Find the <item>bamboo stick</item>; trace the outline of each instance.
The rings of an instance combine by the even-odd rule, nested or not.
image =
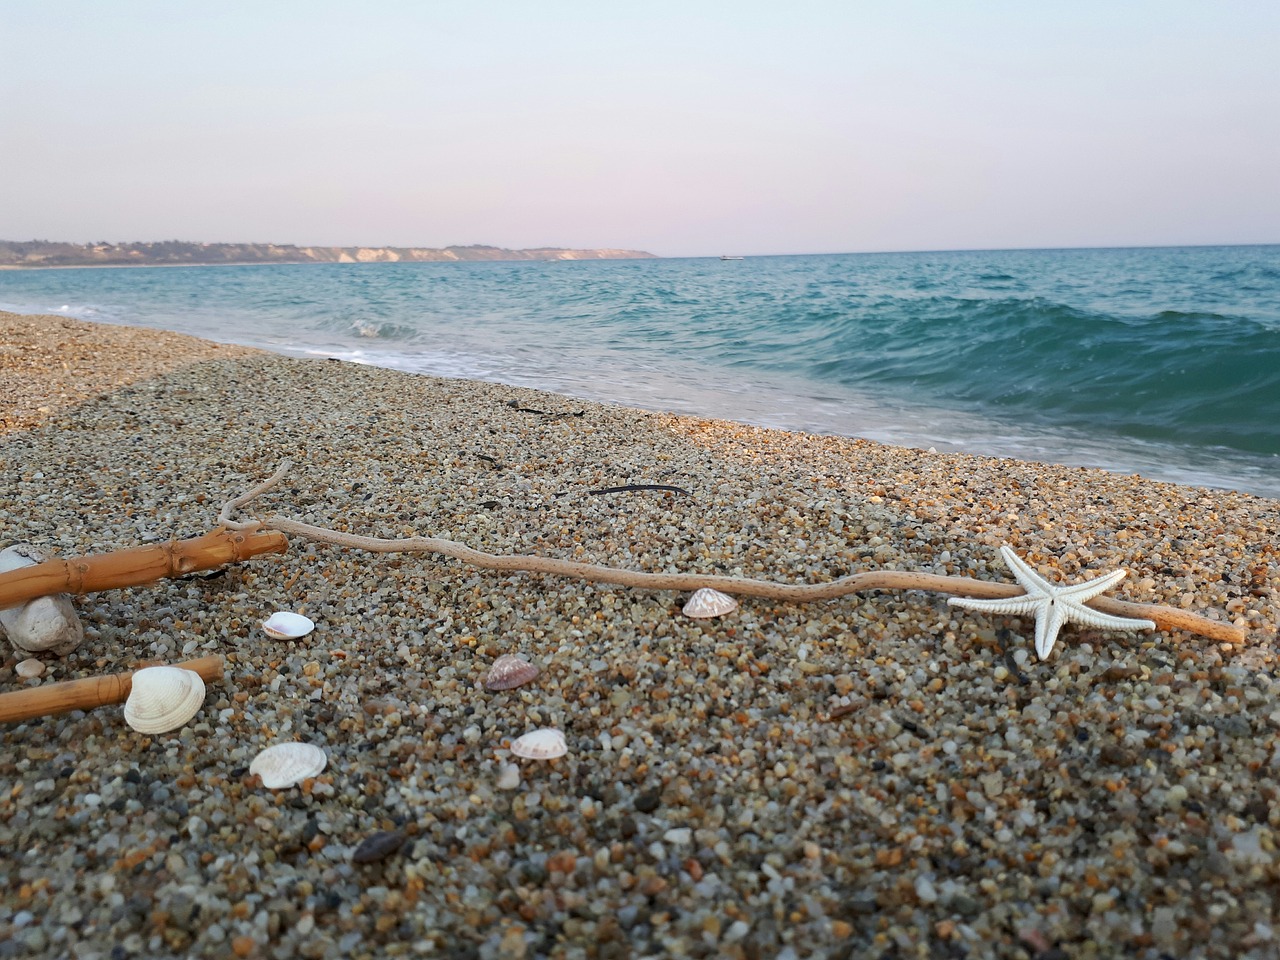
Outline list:
[[[232,530],[221,527],[196,538],[90,556],[51,560],[0,575],[0,608],[17,605],[38,597],[61,593],[84,594],[103,590],[142,585],[161,579],[182,576],[196,571],[217,568],[232,562],[245,560],[260,554],[287,551],[288,540],[281,532],[254,529]]]
[[[133,671],[123,673],[98,676],[51,684],[0,694],[0,723],[14,722],[78,710],[87,710],[97,706],[125,702],[131,690]],[[207,683],[222,679],[224,668],[223,657],[214,655],[195,660],[178,663],[173,666],[197,672]],[[156,664],[142,664],[139,668]]]

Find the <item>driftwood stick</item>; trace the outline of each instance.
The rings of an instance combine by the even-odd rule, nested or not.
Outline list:
[[[486,569],[547,574],[646,589],[690,591],[707,586],[725,593],[796,602],[814,602],[877,589],[896,590],[920,590],[974,598],[1010,598],[1024,594],[1020,585],[902,571],[872,571],[854,574],[823,584],[786,584],[746,578],[693,574],[656,574],[528,555],[496,555],[477,550],[452,540],[428,537],[389,539],[366,537],[334,531],[279,516],[262,521],[237,522],[231,517],[235,510],[278,484],[292,465],[286,459],[268,480],[223,506],[218,521],[227,528],[239,530],[273,529],[312,540],[379,553],[437,553]],[[1089,600],[1088,605],[1103,613],[1155,622],[1160,629],[1188,631],[1220,642],[1241,645],[1247,641],[1246,631],[1232,624],[1203,617],[1178,608],[1129,602],[1103,596]]]
[[[217,568],[231,562],[242,561],[263,553],[285,552],[288,546],[287,538],[281,532],[249,529],[232,530],[219,528],[196,538],[90,556],[51,560],[0,575],[0,608],[16,605],[38,597],[61,593],[84,594],[103,590],[147,584],[159,579],[182,576],[195,571]]]
[[[318,541],[380,553],[414,552],[439,553],[479,567],[496,570],[541,573],[647,589],[689,591],[707,586],[725,593],[796,602],[814,602],[872,590],[921,590],[973,598],[1010,598],[1024,594],[1020,585],[905,571],[873,571],[858,573],[822,584],[786,584],[746,578],[696,574],[656,574],[528,555],[497,555],[475,550],[457,542],[441,538],[417,537],[391,540],[346,534],[276,516],[262,522],[264,527]],[[1153,620],[1162,630],[1181,629],[1227,643],[1245,644],[1246,632],[1232,624],[1213,620],[1175,608],[1129,602],[1099,596],[1088,603],[1101,612],[1129,618]]]
[[[78,710],[88,710],[97,706],[125,702],[131,690],[133,671],[123,673],[99,676],[51,684],[0,694],[0,723],[14,722]],[[224,666],[222,656],[215,655],[173,665],[198,673],[206,683],[222,679]],[[155,664],[140,664],[139,668]]]
[[[233,518],[234,512],[240,507],[250,502],[279,483],[291,468],[292,464],[291,460],[285,459],[280,464],[274,473],[266,480],[237,497],[224,503],[217,518],[220,526],[235,530],[249,529],[258,525],[255,521],[247,522],[236,522]]]

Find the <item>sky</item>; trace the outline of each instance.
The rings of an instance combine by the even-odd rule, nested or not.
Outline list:
[[[639,248],[664,256],[1280,242],[1280,4],[1272,0],[1036,0],[831,0],[732,0],[381,2],[101,2],[0,0],[0,239],[252,241],[311,245]]]

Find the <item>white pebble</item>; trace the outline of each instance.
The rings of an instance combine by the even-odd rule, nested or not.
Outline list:
[[[45,668],[43,663],[39,660],[34,658],[30,658],[22,661],[17,664],[14,669],[16,674],[20,677],[25,679],[29,679],[41,676],[44,672]]]
[[[514,764],[504,764],[501,769],[500,773],[495,785],[497,789],[507,791],[516,789],[520,786],[521,778],[520,771],[518,765]]]
[[[938,898],[937,893],[931,881],[926,876],[919,876],[915,882],[915,891],[917,896],[922,903],[930,904],[936,902]]]

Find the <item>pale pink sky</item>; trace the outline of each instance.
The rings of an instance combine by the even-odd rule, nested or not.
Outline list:
[[[310,244],[626,247],[672,256],[1008,247],[1280,242],[1280,4],[1274,0],[1093,2],[888,2],[578,2],[233,2],[197,5],[123,1],[7,4],[0,25],[0,239],[269,241]]]

